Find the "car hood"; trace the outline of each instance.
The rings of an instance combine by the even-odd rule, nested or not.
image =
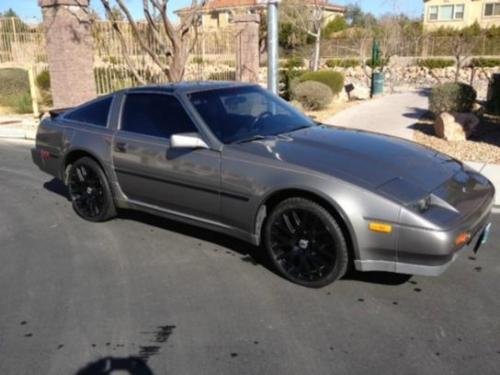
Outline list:
[[[246,152],[279,160],[283,162],[325,174],[331,175],[370,189],[377,189],[388,182],[395,179],[402,180],[405,186],[415,186],[419,192],[430,192],[448,180],[463,168],[461,163],[443,154],[412,142],[401,139],[368,132],[325,126],[316,126],[287,134],[241,145]]]

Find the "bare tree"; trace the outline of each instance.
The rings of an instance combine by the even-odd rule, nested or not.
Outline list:
[[[310,66],[311,70],[316,71],[320,68],[320,61],[322,29],[325,18],[324,6],[327,2],[324,0],[314,0],[310,1],[296,0],[285,0],[281,6],[281,16],[283,21],[291,23],[305,32],[314,39],[314,47],[310,62]]]
[[[465,66],[465,63],[472,55],[473,50],[475,49],[478,43],[479,39],[477,36],[470,32],[464,31],[453,36],[451,40],[452,49],[456,62],[455,78],[455,82],[458,82],[460,78],[460,73],[461,69]]]
[[[441,33],[435,33],[434,36],[438,38],[437,48],[451,54],[456,59],[455,70],[455,82],[459,81],[460,77],[460,73],[480,42],[483,34],[479,24],[476,23],[460,30],[448,29],[442,30]]]
[[[192,0],[191,7],[181,16],[178,25],[174,24],[168,14],[168,6],[169,0],[143,0],[143,9],[148,33],[160,47],[160,51],[153,49],[131,14],[124,0],[114,0],[116,6],[111,5],[110,0],[101,0],[108,18],[112,23],[121,43],[125,60],[136,79],[142,83],[146,83],[140,72],[136,69],[128,52],[126,39],[121,29],[117,14],[118,10],[130,25],[134,37],[140,47],[150,58],[153,62],[168,78],[172,82],[177,82],[183,79],[186,63],[197,39],[196,26],[201,9],[205,4],[207,0]]]

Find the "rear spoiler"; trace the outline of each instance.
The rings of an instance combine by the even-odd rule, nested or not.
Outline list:
[[[58,117],[62,114],[74,108],[75,107],[65,107],[67,108],[62,108],[52,109],[42,113],[40,117],[42,120],[49,117],[52,119],[54,119]]]
[[[62,108],[49,110],[49,115],[50,113],[51,118],[55,118],[64,113],[74,108],[72,107],[68,107],[66,108]]]

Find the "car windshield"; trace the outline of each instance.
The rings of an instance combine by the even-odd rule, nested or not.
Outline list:
[[[214,134],[225,144],[249,141],[294,131],[300,128],[315,126],[314,122],[285,101],[258,86],[247,86],[245,87],[235,87],[197,92],[189,95],[190,100],[202,118]]]

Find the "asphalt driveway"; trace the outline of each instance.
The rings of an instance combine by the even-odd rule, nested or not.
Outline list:
[[[446,273],[439,278],[409,277],[380,273],[365,274],[355,273],[333,285],[319,290],[311,290],[291,284],[270,271],[258,250],[246,244],[217,234],[143,214],[123,213],[118,219],[102,224],[92,224],[79,219],[72,211],[63,186],[35,168],[29,158],[29,143],[0,143],[0,374],[108,374],[115,370],[123,374],[411,374],[498,374],[500,358],[500,214],[493,215],[494,226],[490,242],[478,254],[464,253]]]

